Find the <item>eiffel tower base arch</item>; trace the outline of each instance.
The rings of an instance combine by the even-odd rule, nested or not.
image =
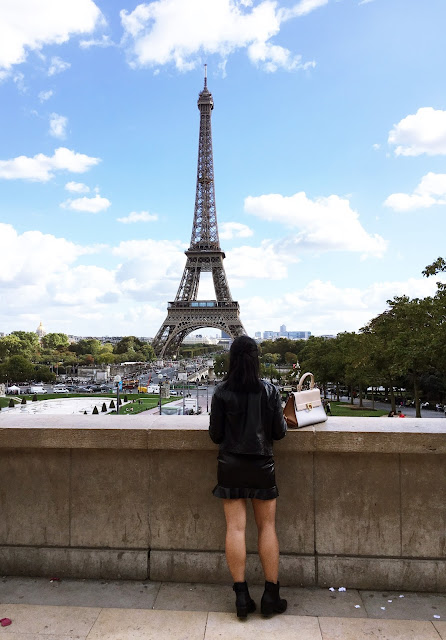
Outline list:
[[[239,306],[237,302],[200,301],[191,303],[177,302],[169,303],[168,315],[153,341],[152,345],[157,356],[161,358],[176,351],[186,336],[196,330],[209,327],[222,330],[233,338],[247,334],[239,317]]]

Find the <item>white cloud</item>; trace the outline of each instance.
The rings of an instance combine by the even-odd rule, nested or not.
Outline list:
[[[397,145],[395,149],[395,155],[410,156],[417,156],[424,153],[428,155],[446,155],[446,111],[442,110],[436,110],[431,107],[419,108],[416,114],[409,115],[396,124],[389,133],[388,139],[388,143],[392,145]]]
[[[378,151],[381,147],[382,146],[378,143],[374,143],[372,146],[373,150]]]
[[[263,66],[264,70],[268,72],[274,72],[281,68],[291,71],[301,69],[306,70],[310,68],[314,68],[316,65],[315,61],[310,61],[303,63],[301,55],[294,55],[287,49],[277,45],[273,45],[268,42],[255,42],[248,47],[248,56],[252,62],[259,66]]]
[[[166,307],[166,300],[174,300],[186,262],[184,251],[187,247],[183,242],[171,240],[164,240],[158,241],[150,239],[140,240],[123,241],[111,251],[123,261],[118,267],[116,276],[119,288],[134,300],[154,303],[158,302],[165,313]]]
[[[68,191],[76,193],[88,193],[91,189],[86,185],[82,183],[79,183],[72,181],[69,182],[65,184],[65,189]]]
[[[316,9],[328,4],[328,0],[302,0],[291,8],[285,8],[280,10],[280,14],[283,21],[302,16],[306,15]]]
[[[259,296],[239,298],[242,320],[247,331],[252,335],[259,330],[269,330],[278,331],[281,324],[285,324],[289,331],[309,330],[315,335],[336,334],[342,331],[357,331],[372,319],[387,308],[386,301],[397,295],[407,295],[411,297],[423,297],[435,294],[436,284],[430,279],[418,279],[412,278],[405,281],[393,281],[375,282],[366,287],[340,287],[330,281],[312,280],[280,296],[266,298]]]
[[[446,204],[446,174],[437,174],[429,171],[422,179],[412,194],[400,193],[396,193],[392,194],[385,200],[384,205],[396,211],[408,211],[418,209],[425,209],[438,204]]]
[[[51,274],[71,265],[79,256],[91,252],[91,248],[82,247],[62,238],[58,238],[50,234],[44,234],[39,231],[29,231],[19,234],[12,225],[0,223],[0,236],[2,240],[2,250],[0,254],[0,283],[13,283],[18,286],[27,285],[32,285],[38,282],[40,278],[46,279],[46,274]]]
[[[232,0],[187,0],[156,0],[138,5],[133,11],[122,10],[120,14],[130,62],[133,67],[144,66],[150,67],[173,63],[179,71],[192,70],[201,60],[201,56],[218,55],[225,61],[229,55],[238,50],[246,48],[252,62],[263,67],[267,71],[274,71],[281,68],[291,71],[310,68],[315,62],[303,62],[300,56],[292,54],[288,49],[272,43],[271,39],[279,33],[282,22],[306,14],[320,6],[326,4],[329,0],[303,0],[290,8],[279,8],[274,0],[263,0],[254,6],[252,2]]]
[[[246,212],[263,219],[288,226],[299,230],[297,234],[286,239],[282,244],[283,251],[293,254],[301,248],[308,248],[320,251],[343,251],[358,252],[364,255],[382,256],[388,243],[378,234],[368,234],[362,226],[359,220],[359,214],[351,208],[349,200],[335,195],[310,200],[303,191],[288,197],[277,194],[272,194],[246,198],[244,207]]]
[[[52,57],[50,65],[48,71],[48,76],[52,76],[61,73],[71,67],[71,63],[63,60],[59,57]]]
[[[41,103],[42,103],[46,101],[52,97],[54,93],[53,90],[46,90],[48,91],[43,91],[39,92],[38,97]]]
[[[21,156],[8,160],[0,160],[0,179],[22,179],[34,181],[46,182],[54,177],[54,172],[64,170],[76,173],[83,173],[100,162],[99,158],[90,157],[84,154],[77,153],[64,147],[61,147],[55,150],[54,154],[50,157],[40,153],[33,157]]]
[[[97,213],[106,210],[110,207],[111,203],[108,199],[97,194],[96,196],[90,198],[85,196],[77,199],[70,199],[60,204],[61,208],[84,212]]]
[[[92,0],[40,0],[36,2],[30,2],[26,0],[3,0],[0,4],[0,68],[10,69],[12,65],[19,64],[25,61],[29,50],[39,51],[43,46],[51,44],[61,44],[69,40],[72,35],[90,33],[103,21],[103,17],[99,9]]]
[[[56,113],[52,113],[50,116],[50,127],[49,132],[51,136],[61,139],[64,139],[66,136],[66,128],[68,121],[67,117],[60,115]]]
[[[158,214],[151,214],[145,210],[140,212],[131,212],[127,217],[117,218],[117,221],[126,224],[140,222],[149,222],[158,220]]]
[[[289,264],[299,262],[299,258],[291,253],[282,252],[280,244],[276,244],[268,240],[264,240],[259,247],[244,246],[235,248],[227,252],[227,258],[225,262],[226,270],[232,281],[232,277],[243,279],[239,284],[244,284],[243,280],[249,278],[273,280],[280,280],[285,279],[288,275],[288,268]]]
[[[233,222],[224,222],[219,224],[219,237],[222,239],[231,239],[235,237],[249,237],[253,235],[253,231],[246,225],[241,223]]]
[[[114,42],[110,38],[110,36],[106,35],[101,35],[103,36],[99,39],[80,40],[79,45],[82,49],[87,49],[94,46],[104,48],[112,46],[116,46]]]

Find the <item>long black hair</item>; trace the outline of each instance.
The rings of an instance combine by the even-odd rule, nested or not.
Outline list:
[[[247,336],[241,336],[234,339],[229,352],[229,365],[228,372],[224,378],[227,388],[233,391],[248,392],[257,392],[261,390],[259,356],[259,351],[256,342],[251,338]]]

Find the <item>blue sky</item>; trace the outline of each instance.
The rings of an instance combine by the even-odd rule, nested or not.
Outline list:
[[[0,331],[34,330],[42,319],[47,330],[79,335],[154,335],[165,318],[167,301],[174,298],[186,260],[183,252],[189,246],[194,208],[199,116],[196,101],[203,84],[203,63],[208,64],[208,86],[214,97],[213,132],[216,199],[221,244],[232,295],[241,304],[241,318],[249,334],[259,330],[308,330],[317,335],[357,329],[386,308],[386,300],[396,295],[425,296],[435,291],[435,281],[421,277],[422,269],[445,252],[446,166],[445,4],[443,0],[299,0],[161,0],[139,4],[135,1],[49,0],[4,0],[0,7],[0,247]],[[203,274],[199,298],[214,298],[209,274]]]

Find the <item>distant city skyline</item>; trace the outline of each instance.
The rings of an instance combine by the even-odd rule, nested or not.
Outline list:
[[[173,300],[185,265],[193,221],[199,118],[196,99],[203,86],[203,64],[208,64],[208,85],[215,103],[212,120],[217,221],[232,298],[240,303],[240,318],[249,335],[285,326],[323,336],[358,330],[386,308],[386,300],[398,294],[421,298],[436,291],[435,278],[423,278],[422,270],[444,252],[446,192],[446,90],[444,81],[446,3],[442,0],[420,3],[415,0],[220,0],[213,2],[115,0],[3,1],[0,5],[0,112],[3,139],[0,151],[0,331],[33,330],[41,320],[53,331],[76,335],[154,335],[165,318],[167,301]],[[211,279],[200,278],[199,299],[214,299]]]

